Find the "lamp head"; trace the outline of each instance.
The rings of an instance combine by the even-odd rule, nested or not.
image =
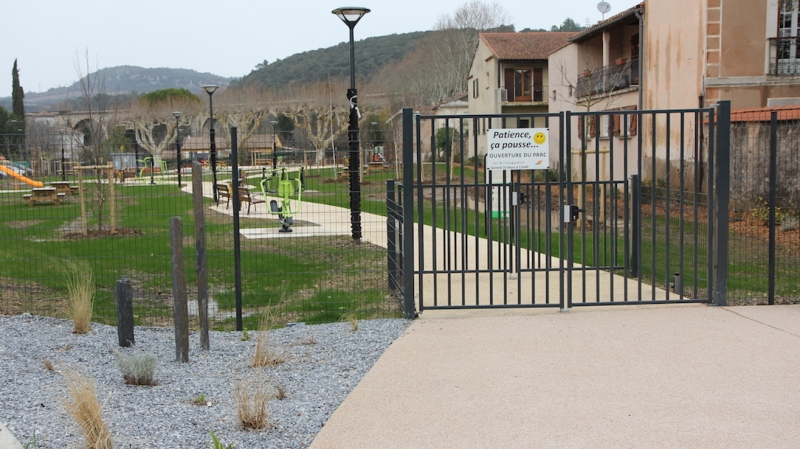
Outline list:
[[[273,126],[277,125],[278,121],[271,121],[271,123]]]
[[[180,111],[176,111],[172,112],[172,114],[176,119],[180,117],[182,114],[182,112]]]
[[[355,26],[364,15],[370,12],[370,9],[362,7],[341,7],[336,9],[331,12],[338,16],[349,28],[353,29]]]
[[[201,87],[209,94],[210,97],[218,88],[218,86],[216,85],[205,85]]]

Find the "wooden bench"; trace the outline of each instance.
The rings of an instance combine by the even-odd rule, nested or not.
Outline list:
[[[240,210],[243,203],[247,202],[248,204],[247,214],[249,215],[251,206],[251,204],[254,208],[256,204],[260,204],[265,203],[265,199],[261,196],[257,194],[252,192],[246,188],[239,188],[239,194]]]
[[[384,172],[388,169],[388,165],[382,162],[369,162],[368,165],[368,169],[371,170],[375,169],[375,170],[379,169]]]
[[[223,183],[217,183],[215,187],[216,193],[217,193],[216,198],[216,202],[218,207],[222,198],[227,198],[226,208],[227,210],[229,205],[231,196],[230,189],[228,185]]]

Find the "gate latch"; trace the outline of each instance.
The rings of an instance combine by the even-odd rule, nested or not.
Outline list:
[[[573,205],[565,204],[564,207],[564,223],[568,224],[572,222],[577,221],[579,212],[580,213],[586,212],[584,209],[580,209],[577,205]]]

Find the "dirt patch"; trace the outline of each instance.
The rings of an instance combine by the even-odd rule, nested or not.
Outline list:
[[[99,229],[95,228],[88,228],[86,236],[81,232],[71,232],[64,235],[63,238],[70,240],[75,240],[89,238],[117,237],[138,236],[143,234],[141,230],[130,228],[117,228],[112,232],[111,228],[103,228]]]
[[[43,220],[26,220],[22,221],[10,221],[5,223],[5,225],[11,228],[16,229],[21,229],[36,225],[43,222]]]

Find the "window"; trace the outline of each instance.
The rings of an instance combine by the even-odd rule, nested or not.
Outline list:
[[[623,138],[635,136],[637,131],[637,115],[630,113],[632,114],[622,114],[614,116],[613,125],[613,135]],[[630,106],[621,109],[624,111],[635,111],[638,106]]]
[[[610,120],[611,116],[609,115],[602,115],[598,118],[600,118],[600,137],[605,139],[609,138],[609,127],[613,121]]]
[[[473,80],[472,87],[473,98],[478,98],[479,94],[479,90],[478,92],[479,86],[479,78],[478,80],[477,78]]]
[[[778,61],[777,74],[784,75],[800,74],[800,62],[798,62],[797,53],[798,13],[798,0],[781,0],[779,8],[778,54]]]

